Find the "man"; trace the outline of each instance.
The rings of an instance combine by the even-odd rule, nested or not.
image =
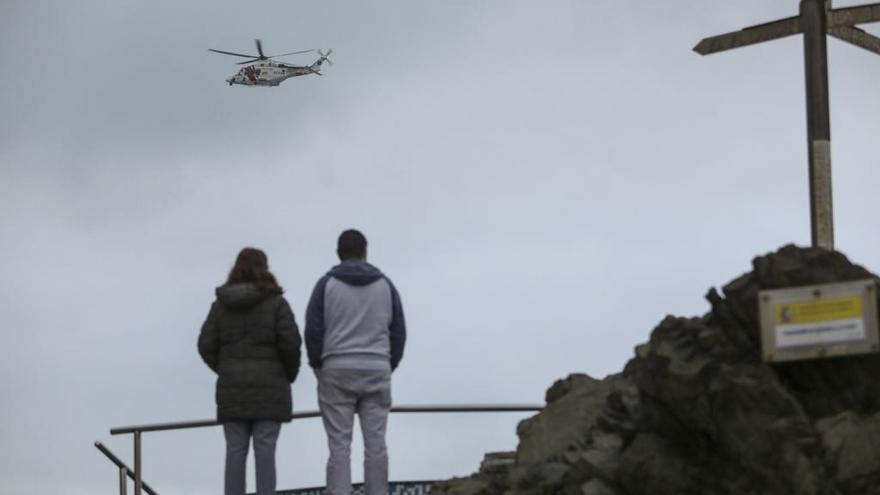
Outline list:
[[[391,405],[391,374],[397,367],[403,355],[406,335],[404,316],[399,295],[391,282],[380,270],[366,262],[367,240],[358,230],[345,230],[338,238],[337,252],[340,262],[316,283],[307,309],[305,335],[310,367],[314,369],[318,382],[318,399],[330,451],[327,467],[326,493],[332,495],[351,495],[350,452],[354,415],[358,415],[365,446],[364,474],[366,495],[388,495],[388,460],[385,436],[388,415]]]

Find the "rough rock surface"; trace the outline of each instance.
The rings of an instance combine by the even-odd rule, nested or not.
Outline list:
[[[558,381],[546,393],[547,408],[518,425],[519,444],[512,462],[496,464],[469,477],[438,483],[431,493],[455,495],[500,494],[645,495],[851,495],[880,494],[880,355],[869,355],[768,365],[761,361],[757,295],[759,290],[863,279],[875,276],[838,253],[812,248],[788,246],[753,261],[754,270],[707,294],[712,311],[700,318],[666,317],[653,331],[648,342],[636,348],[636,354],[621,373],[598,380],[579,373]]]

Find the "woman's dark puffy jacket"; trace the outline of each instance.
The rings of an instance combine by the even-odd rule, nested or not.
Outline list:
[[[290,385],[295,379],[299,370],[301,338],[290,306],[281,295],[262,293],[255,284],[244,283],[221,286],[216,291],[217,297],[202,328],[198,341],[199,352],[205,362],[218,376],[216,387],[217,416],[219,421],[256,420],[290,421],[292,406]]]

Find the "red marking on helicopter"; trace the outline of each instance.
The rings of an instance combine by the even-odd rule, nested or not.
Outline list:
[[[244,70],[244,72],[246,76],[250,81],[255,82],[256,82],[256,71],[254,66],[247,66]]]

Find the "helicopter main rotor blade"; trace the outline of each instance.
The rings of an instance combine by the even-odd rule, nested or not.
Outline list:
[[[258,58],[253,58],[253,59],[240,62],[236,63],[239,65],[244,65],[259,61],[264,59]]]
[[[262,48],[261,40],[259,39],[255,39],[255,43],[259,54],[259,58],[262,59],[268,58],[264,55]]]
[[[213,49],[207,49],[210,51],[218,53],[236,56],[248,58],[253,58],[257,56],[236,53],[224,51]]]
[[[307,49],[309,50],[304,50],[287,53],[284,54],[274,55],[267,58],[272,58],[291,55],[298,54],[306,53],[314,51],[314,49]]]

